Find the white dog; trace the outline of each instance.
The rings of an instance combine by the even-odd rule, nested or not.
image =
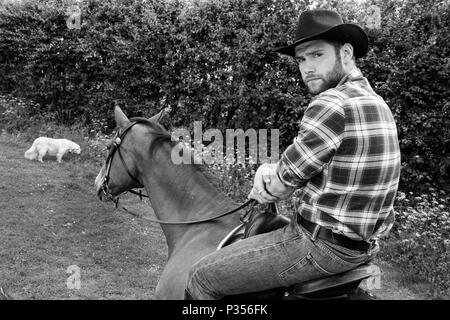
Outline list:
[[[43,162],[43,157],[47,154],[57,157],[57,162],[61,162],[62,157],[68,152],[80,154],[81,150],[79,145],[69,140],[65,139],[56,139],[45,137],[40,137],[35,139],[30,149],[25,152],[24,157],[30,160],[34,160],[36,159],[41,162]]]

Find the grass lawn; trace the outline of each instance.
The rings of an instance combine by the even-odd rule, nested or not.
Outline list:
[[[115,211],[113,203],[101,203],[95,195],[93,184],[98,167],[90,163],[79,161],[76,156],[63,158],[63,162],[59,165],[51,157],[43,164],[36,161],[29,161],[23,158],[23,153],[29,146],[16,142],[6,141],[3,137],[0,141],[0,204],[0,284],[12,297],[28,299],[152,299],[155,287],[166,258],[166,246],[160,227],[131,218],[121,211]],[[74,264],[80,268],[81,288],[69,290],[66,283],[71,273],[67,273],[67,269]],[[135,200],[131,198],[122,200],[127,202]]]

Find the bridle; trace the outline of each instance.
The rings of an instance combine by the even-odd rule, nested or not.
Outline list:
[[[117,151],[123,166],[131,179],[141,185],[142,184],[130,171],[124,159],[120,150],[120,146],[121,146],[126,133],[135,125],[144,121],[135,120],[137,121],[133,121],[120,132],[120,128],[117,132],[110,149],[105,163],[106,167],[106,173],[100,189],[103,194],[115,204],[116,208],[118,208],[119,196],[114,197],[111,193],[108,185],[110,178],[110,174],[111,166],[114,156]],[[177,224],[193,224],[212,221],[230,214],[237,212],[247,206],[251,203],[255,203],[257,201],[250,199],[236,208],[224,213],[208,218],[196,220],[184,221],[167,221],[145,217],[135,213],[124,207],[123,208],[126,212],[139,217],[148,221],[164,224],[169,224],[173,225]],[[149,196],[144,194],[140,191],[128,190],[128,192],[138,195],[142,201],[142,197],[150,198]],[[242,216],[247,216],[249,211],[248,211]]]
[[[116,208],[118,207],[119,197],[114,197],[111,193],[108,185],[110,178],[110,173],[112,161],[116,150],[127,173],[131,179],[141,185],[141,183],[130,171],[127,166],[120,150],[120,147],[126,133],[135,125],[139,123],[139,121],[132,121],[120,134],[120,128],[117,132],[115,136],[107,157],[106,162],[106,173],[101,186],[101,190],[106,197],[115,203]],[[133,190],[127,190],[130,192],[139,195],[141,199],[144,197],[149,197],[147,195],[143,195],[141,191],[137,192]]]

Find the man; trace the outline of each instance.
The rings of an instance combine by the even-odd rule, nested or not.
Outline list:
[[[337,13],[327,10],[314,10],[301,13],[294,43],[276,51],[282,54],[289,55],[297,60],[303,81],[309,90],[315,97],[306,110],[299,127],[298,135],[284,153],[278,163],[261,165],[255,174],[254,185],[248,197],[263,204],[288,198],[296,189],[301,188],[301,198],[299,207],[289,225],[281,229],[245,239],[206,256],[192,267],[186,293],[196,299],[216,299],[228,295],[259,291],[282,286],[287,286],[312,279],[347,271],[371,260],[379,249],[377,238],[390,230],[394,219],[393,204],[399,181],[400,167],[400,154],[396,127],[391,111],[381,97],[376,94],[355,64],[355,60],[365,55],[368,49],[368,38],[361,28],[352,24],[345,24]]]

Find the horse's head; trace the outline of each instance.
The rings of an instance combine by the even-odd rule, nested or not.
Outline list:
[[[153,123],[159,127],[156,122],[161,119],[164,110],[149,119],[139,118],[128,119],[119,107],[116,106],[114,112],[117,129],[116,135],[108,145],[108,155],[105,162],[95,180],[95,185],[97,194],[101,200],[104,195],[111,200],[115,201],[120,194],[134,188],[139,188],[143,187],[142,183],[139,178],[139,170],[136,155],[143,150],[149,150],[151,144],[153,140],[146,135],[143,130],[150,132],[150,124]],[[145,124],[139,127],[138,124]]]

